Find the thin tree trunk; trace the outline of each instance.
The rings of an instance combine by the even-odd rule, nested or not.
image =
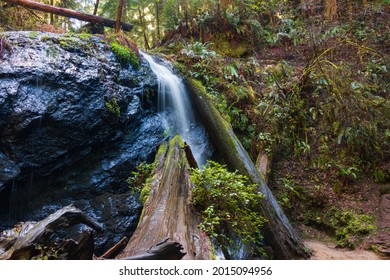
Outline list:
[[[161,40],[160,25],[160,2],[158,1],[155,2],[156,10],[156,20],[157,32],[157,36],[158,40]]]
[[[119,0],[118,11],[116,21],[115,27],[115,31],[117,34],[120,30],[120,21],[122,16],[123,4],[124,1],[123,0]]]
[[[148,38],[146,29],[146,25],[144,19],[144,15],[140,7],[138,7],[138,12],[140,20],[140,22],[144,39],[144,46],[146,50],[149,50],[150,48],[150,46],[148,42]]]
[[[353,5],[352,0],[348,0],[348,7],[349,23],[350,35],[352,35],[353,29]]]
[[[54,26],[54,14],[52,13],[50,13],[50,24]],[[50,0],[50,5],[54,6],[54,0]]]
[[[2,1],[32,9],[50,13],[70,18],[74,18],[83,21],[101,24],[105,26],[113,28],[117,23],[113,20],[90,14],[84,13],[69,9],[64,8],[56,7],[38,2],[31,1],[27,0],[2,0]],[[130,24],[120,23],[121,28],[125,31],[129,31],[134,27]]]
[[[337,0],[325,0],[325,18],[332,21],[337,19]]]
[[[94,8],[93,15],[96,15],[98,10],[99,4],[99,0],[96,0]]]

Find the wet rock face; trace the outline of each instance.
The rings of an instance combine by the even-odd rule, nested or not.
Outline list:
[[[141,162],[152,158],[156,147],[163,139],[163,127],[154,107],[157,88],[156,78],[145,62],[140,69],[124,68],[118,63],[108,44],[97,37],[73,37],[35,32],[12,32],[4,34],[8,46],[0,65],[0,230],[10,226],[20,220],[38,220],[71,202],[102,223],[106,230],[107,235],[98,237],[100,251],[136,227],[140,206],[136,199],[130,196],[125,181],[134,166]]]

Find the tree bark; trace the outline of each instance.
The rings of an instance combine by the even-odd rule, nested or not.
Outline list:
[[[325,18],[332,21],[335,20],[337,20],[337,0],[325,0]]]
[[[142,12],[141,7],[138,7],[138,12],[140,23],[141,26],[144,39],[144,46],[147,51],[148,49],[149,51],[150,47],[148,40],[147,31],[145,20],[144,17],[144,13]]]
[[[94,8],[93,15],[97,15],[97,13],[99,5],[99,0],[96,0]]]
[[[147,252],[137,255],[126,257],[122,259],[125,260],[179,260],[183,258],[186,254],[187,253],[180,252],[183,250],[183,246],[180,243],[176,242],[168,242],[169,238],[167,238],[160,242],[158,243],[154,246],[150,248]]]
[[[80,12],[74,10],[63,8],[53,6],[45,4],[39,2],[35,2],[27,0],[2,0],[2,1],[17,5],[20,5],[24,7],[37,10],[54,14],[70,18],[78,19],[79,20],[89,22],[100,24],[109,27],[114,28],[116,24],[116,21],[105,18],[98,16]],[[125,31],[129,31],[133,29],[133,25],[124,23],[120,23],[120,27]]]
[[[160,2],[157,0],[156,2],[155,0],[156,14],[156,19],[157,33],[157,37],[160,42],[161,38],[160,23]]]
[[[120,30],[120,23],[122,15],[123,7],[124,0],[119,0],[118,10],[117,15],[115,27],[115,31],[117,34]]]
[[[52,13],[50,13],[50,24],[53,25],[54,25],[54,14]],[[54,6],[54,0],[50,0],[50,5]]]
[[[144,205],[144,208],[137,228],[126,247],[117,257],[117,259],[133,259],[137,256],[142,255],[142,259],[151,259],[150,253],[156,254],[151,249],[156,243],[160,244],[164,243],[170,239],[170,243],[161,248],[157,248],[160,259],[202,259],[211,259],[212,255],[211,242],[204,232],[201,232],[198,227],[200,222],[200,218],[190,204],[190,191],[192,184],[189,179],[189,166],[185,154],[184,145],[179,136],[175,136],[169,143],[163,143],[158,150],[156,157],[156,167],[150,183],[150,194]],[[179,248],[184,251],[180,254]]]

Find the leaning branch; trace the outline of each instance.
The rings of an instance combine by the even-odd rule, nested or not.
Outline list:
[[[42,3],[38,2],[35,2],[27,0],[0,0],[2,1],[32,9],[50,13],[70,18],[78,19],[79,20],[93,23],[100,24],[107,27],[115,28],[115,21],[113,20],[94,15],[80,12],[73,10],[65,8],[57,7]],[[121,28],[125,31],[130,31],[133,27],[133,25],[124,23],[120,23]]]

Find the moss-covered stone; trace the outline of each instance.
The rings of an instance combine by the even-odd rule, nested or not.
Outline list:
[[[140,66],[140,62],[136,53],[131,49],[127,47],[122,45],[117,41],[115,41],[115,40],[111,42],[111,48],[113,52],[118,60],[122,65],[127,65],[129,64],[138,69]]]
[[[217,36],[219,37],[213,39],[212,42],[213,44],[211,45],[213,50],[222,55],[224,55],[230,57],[241,57],[245,55],[248,51],[248,45],[246,42],[242,41],[243,42],[230,41],[224,36]]]

